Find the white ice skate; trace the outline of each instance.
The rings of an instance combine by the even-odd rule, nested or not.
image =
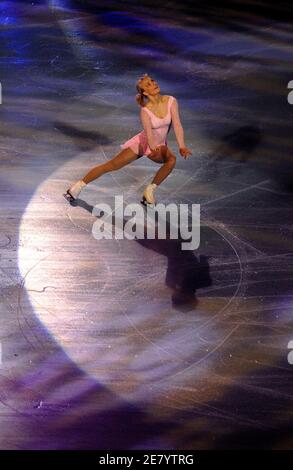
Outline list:
[[[144,188],[143,196],[141,202],[143,205],[148,206],[154,207],[154,206],[156,203],[156,201],[153,194],[154,190],[157,186],[157,184],[153,183],[148,185],[147,185],[145,189]]]
[[[79,180],[68,189],[64,195],[64,196],[67,200],[72,201],[77,199],[81,191],[86,185],[85,181]]]

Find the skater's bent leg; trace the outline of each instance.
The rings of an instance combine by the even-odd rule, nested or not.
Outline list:
[[[104,174],[108,172],[114,171],[119,169],[137,159],[138,155],[130,148],[126,148],[120,152],[113,158],[107,162],[99,165],[93,168],[84,176],[82,180],[87,184],[92,181]]]
[[[176,162],[176,156],[168,149],[167,149],[164,160],[164,163],[155,175],[155,176],[152,181],[152,183],[154,183],[158,185],[162,183],[171,172],[175,166]]]

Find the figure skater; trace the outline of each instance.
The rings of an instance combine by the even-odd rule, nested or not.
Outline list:
[[[161,95],[159,85],[148,74],[144,74],[136,83],[137,92],[136,100],[140,108],[140,117],[144,130],[137,134],[120,146],[123,150],[119,152],[116,156],[107,162],[94,167],[80,180],[73,184],[64,195],[67,200],[71,201],[77,199],[81,191],[87,184],[106,173],[111,171],[118,170],[126,165],[143,156],[146,156],[153,161],[162,165],[155,175],[151,183],[147,185],[143,192],[141,203],[145,205],[153,205],[156,203],[153,192],[156,187],[161,184],[174,168],[176,161],[176,157],[167,146],[167,135],[173,122],[174,130],[180,154],[185,159],[192,154],[190,150],[185,147],[184,138],[184,132],[180,120],[178,103],[175,97],[170,95]]]

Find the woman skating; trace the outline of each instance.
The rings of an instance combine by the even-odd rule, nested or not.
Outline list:
[[[182,157],[186,159],[193,153],[184,145],[184,132],[180,121],[178,103],[175,97],[167,95],[160,95],[160,89],[157,83],[149,76],[146,74],[136,83],[137,91],[136,100],[140,107],[140,117],[144,130],[137,134],[120,146],[123,150],[110,160],[91,169],[85,176],[70,187],[66,192],[65,197],[70,200],[77,199],[81,191],[87,184],[106,173],[111,171],[118,170],[126,165],[143,156],[146,156],[153,161],[162,165],[155,175],[151,183],[146,186],[143,193],[142,203],[152,205],[156,203],[153,192],[155,188],[162,183],[172,170],[176,163],[176,157],[167,146],[167,135],[173,122],[174,130],[180,153]]]

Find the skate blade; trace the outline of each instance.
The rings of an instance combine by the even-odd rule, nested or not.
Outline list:
[[[143,196],[143,199],[140,201],[142,205],[144,205],[146,207],[154,208],[155,206],[155,204],[153,204],[149,203]]]
[[[63,193],[64,198],[70,203],[74,203],[76,200],[67,192],[65,193]]]

